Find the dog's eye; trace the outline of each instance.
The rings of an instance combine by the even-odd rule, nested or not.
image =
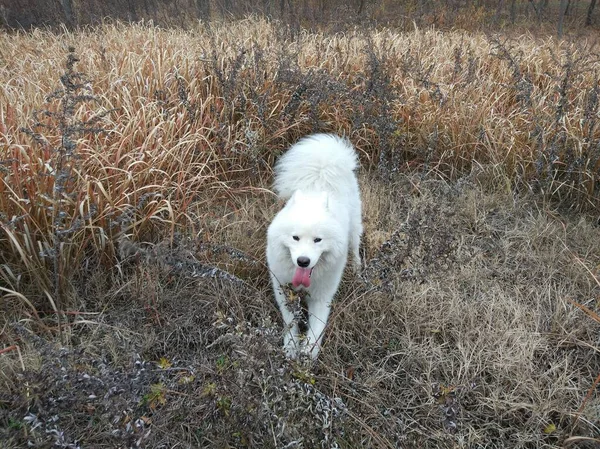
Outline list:
[[[315,238],[314,241],[314,243],[317,243],[322,241],[322,239],[320,238]]]
[[[300,240],[299,236],[293,236],[293,238],[295,241],[299,241]]]

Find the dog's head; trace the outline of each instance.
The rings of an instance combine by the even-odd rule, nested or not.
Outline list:
[[[322,192],[312,193],[307,193],[300,191],[296,191],[283,209],[281,218],[282,228],[278,236],[282,245],[288,249],[291,260],[295,268],[292,284],[296,287],[301,286],[310,287],[312,271],[319,263],[323,264],[331,253],[337,253],[346,245],[347,235],[341,231],[338,222],[329,210],[329,199],[327,193]]]

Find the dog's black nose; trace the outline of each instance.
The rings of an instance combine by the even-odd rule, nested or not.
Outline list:
[[[309,266],[310,264],[310,260],[308,257],[300,256],[302,257],[298,257],[297,262],[298,266],[304,268]]]

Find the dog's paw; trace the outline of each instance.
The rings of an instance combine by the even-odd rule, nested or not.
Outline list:
[[[321,348],[319,343],[307,337],[304,341],[302,347],[302,353],[311,359],[316,361]]]
[[[299,341],[297,337],[294,337],[291,333],[287,333],[284,338],[284,343],[283,348],[287,358],[292,359],[297,359],[301,352],[301,346]]]
[[[294,345],[284,345],[283,349],[285,354],[286,358],[291,359],[297,359],[301,353],[301,350]]]

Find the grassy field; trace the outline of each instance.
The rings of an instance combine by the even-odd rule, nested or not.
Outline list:
[[[136,25],[115,25],[59,34],[41,31],[0,35],[0,292],[0,440],[5,447],[285,447],[520,448],[599,447],[600,398],[595,382],[600,374],[599,266],[600,68],[593,38],[563,41],[526,34],[508,37],[453,31],[350,28],[334,33],[302,32],[255,17],[183,31]],[[286,361],[281,350],[282,325],[270,289],[264,255],[265,230],[279,205],[270,188],[272,162],[296,139],[311,132],[334,132],[348,136],[361,155],[360,181],[364,204],[364,270],[358,278],[347,274],[333,308],[323,350],[315,365]]]

